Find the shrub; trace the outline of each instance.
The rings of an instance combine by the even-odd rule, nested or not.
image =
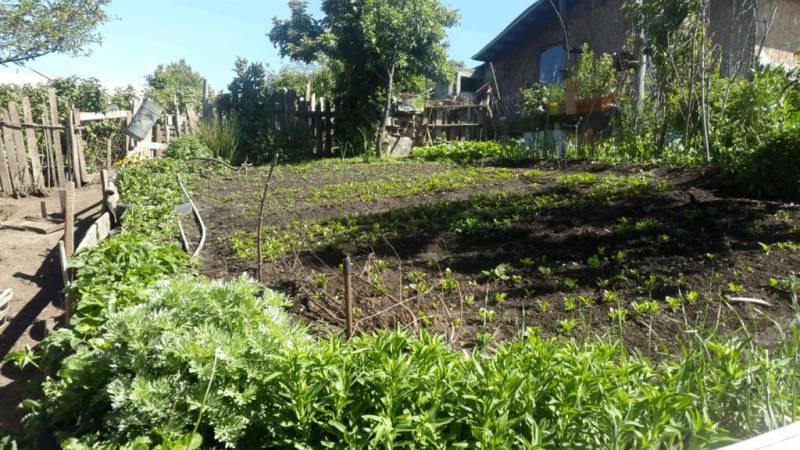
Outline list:
[[[749,192],[762,196],[787,200],[800,200],[800,174],[797,169],[800,165],[800,126],[789,129],[773,131],[766,136],[762,144],[757,147],[755,151],[745,157],[739,167],[734,166],[727,168],[733,175],[736,182]]]
[[[177,176],[181,173],[187,175],[190,171],[186,163],[172,159],[164,158],[146,160],[125,165],[116,178],[121,194],[121,200],[127,207],[122,218],[124,223],[125,230],[134,233],[142,233],[152,239],[166,239],[178,237],[177,217],[173,208],[186,200],[178,185]]]
[[[238,152],[239,138],[239,129],[238,124],[234,118],[224,119],[215,118],[203,121],[199,125],[196,136],[199,141],[213,152],[214,157],[221,158],[226,161],[233,162],[237,156]]]
[[[414,148],[411,154],[412,158],[430,161],[443,160],[463,164],[468,164],[483,160],[505,160],[515,162],[527,161],[533,158],[532,152],[517,143],[500,143],[489,141],[478,142],[474,141],[462,141],[431,146]]]
[[[183,136],[173,140],[169,143],[165,154],[167,157],[181,160],[186,160],[194,158],[209,158],[214,156],[214,152],[211,150],[195,136]]]

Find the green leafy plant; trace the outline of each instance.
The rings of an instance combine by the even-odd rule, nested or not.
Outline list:
[[[194,158],[211,158],[214,156],[214,152],[197,137],[193,136],[182,136],[172,140],[168,145],[165,154],[167,157],[181,160],[190,160]]]

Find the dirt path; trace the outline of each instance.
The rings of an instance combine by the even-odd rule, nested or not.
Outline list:
[[[27,346],[34,347],[51,332],[54,327],[61,322],[63,314],[60,293],[63,283],[57,261],[57,243],[63,236],[63,230],[46,235],[28,231],[19,231],[0,228],[0,291],[10,287],[15,293],[8,312],[9,322],[0,334],[0,362],[7,354],[23,349]],[[16,408],[25,395],[27,379],[36,374],[34,370],[21,372],[8,363],[0,363],[0,429],[16,430],[23,412]],[[0,198],[0,224],[28,216],[40,216],[40,202],[45,201],[49,213],[60,213],[58,194],[55,190],[47,198],[33,197],[21,199]],[[100,211],[101,192],[97,183],[76,190],[76,210],[80,213],[76,226],[79,239]]]

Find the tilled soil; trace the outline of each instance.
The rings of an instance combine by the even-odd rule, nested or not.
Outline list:
[[[296,221],[311,224],[350,216],[366,223],[397,217],[412,217],[426,205],[447,202],[441,221],[448,224],[454,211],[470,208],[469,200],[478,195],[503,195],[523,202],[568,193],[580,201],[585,186],[563,186],[561,176],[579,173],[633,175],[645,172],[668,184],[667,189],[607,202],[573,202],[542,210],[530,218],[500,222],[492,228],[465,233],[453,230],[459,227],[424,226],[383,237],[371,243],[354,242],[317,252],[297,251],[265,265],[266,286],[286,292],[293,300],[292,312],[318,334],[343,329],[343,278],[340,265],[346,253],[352,256],[354,267],[355,322],[358,332],[399,328],[443,333],[454,346],[466,348],[513,338],[532,326],[547,336],[580,337],[622,335],[627,345],[654,356],[677,348],[683,340],[708,333],[747,335],[768,345],[776,341],[782,328],[794,318],[791,296],[781,282],[800,268],[798,212],[794,205],[729,196],[713,170],[576,163],[560,168],[551,165],[513,168],[517,176],[452,191],[342,203],[322,202],[310,194],[321,187],[377,179],[411,178],[448,171],[453,165],[411,162],[379,164],[314,164],[300,167],[282,166],[275,173],[264,223],[277,228]],[[229,236],[238,231],[256,231],[258,204],[267,170],[260,169],[249,174],[204,178],[194,185],[194,196],[210,232],[201,272],[216,279],[256,273],[256,261],[239,258],[231,248]],[[625,322],[608,317],[611,310],[628,309]],[[646,301],[657,301],[658,311],[636,312]],[[769,302],[764,306],[730,300],[739,296]],[[668,297],[684,297],[681,307],[670,308]],[[532,181],[527,175],[532,170],[544,171]]]

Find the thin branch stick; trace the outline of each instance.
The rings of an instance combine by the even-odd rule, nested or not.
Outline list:
[[[259,216],[257,235],[257,246],[258,262],[257,266],[259,282],[263,283],[264,279],[263,274],[263,251],[262,247],[263,235],[264,209],[265,211],[266,200],[276,164],[277,165],[279,154],[276,149],[265,185],[260,203]]]
[[[235,172],[239,172],[247,169],[250,165],[245,162],[242,166],[238,167],[233,166],[221,160],[213,158],[196,157],[188,160],[192,161],[213,162],[222,165],[231,170]]]

